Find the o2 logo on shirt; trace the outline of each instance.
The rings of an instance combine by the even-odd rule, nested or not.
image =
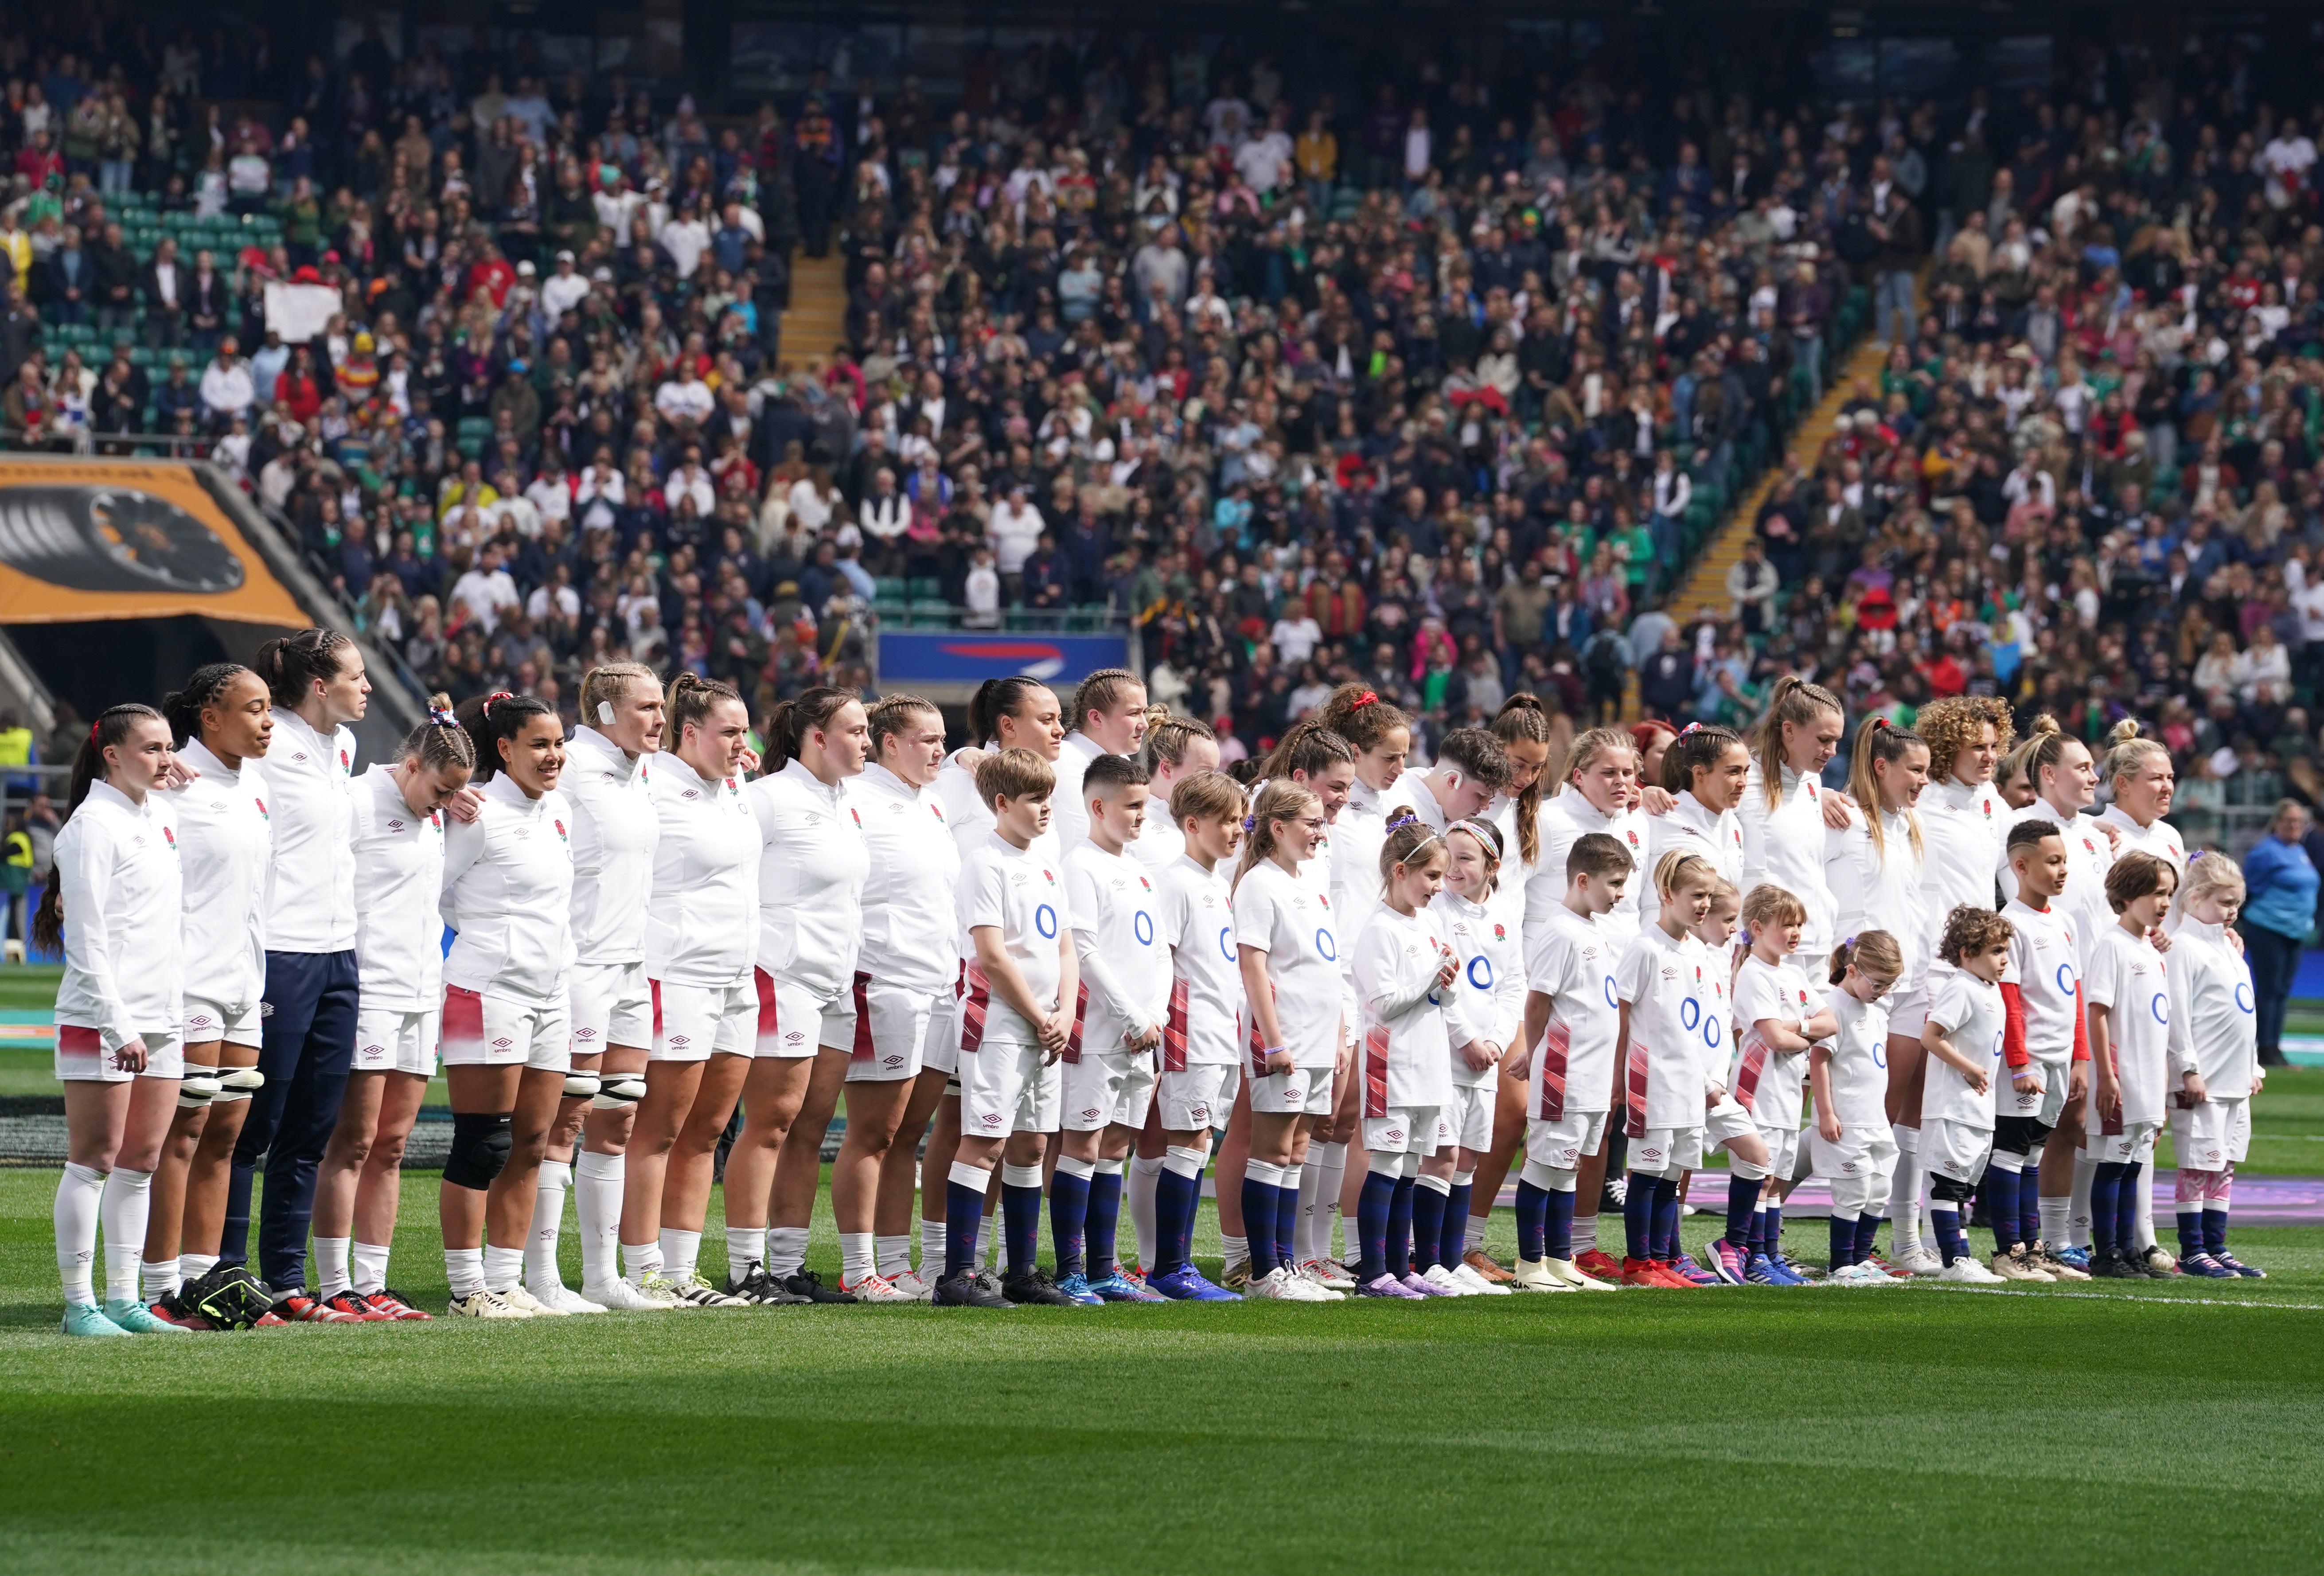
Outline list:
[[[2056,972],[2056,983],[2061,996],[2073,996],[2078,983],[2070,963],[2061,963]]]
[[[2234,999],[2238,1009],[2249,1015],[2254,1012],[2254,1001],[2252,989],[2248,982],[2236,983],[2234,991]]]
[[[2156,1023],[2167,1026],[2170,1020],[2168,1016],[2167,997],[2163,992],[2157,992],[2153,996],[2150,1006],[2151,1012]]]
[[[1719,1048],[1723,1039],[1723,1020],[1717,1015],[1706,1016],[1703,1021],[1702,1037],[1707,1046],[1714,1050]]]
[[[1696,1030],[1702,1021],[1702,1010],[1700,1002],[1691,996],[1682,1001],[1679,1016],[1683,1028],[1690,1032]]]
[[[1493,976],[1489,960],[1481,954],[1471,959],[1467,966],[1468,980],[1472,988],[1480,991],[1489,991],[1492,989]]]
[[[1238,952],[1231,939],[1231,926],[1222,926],[1218,937],[1222,954],[1225,960],[1231,963],[1239,962]]]
[[[1154,942],[1155,933],[1153,921],[1149,915],[1142,909],[1135,912],[1132,927],[1134,935],[1141,945],[1151,946]]]
[[[1603,980],[1604,997],[1609,1009],[1618,1011],[1619,1004],[1615,980],[1611,975],[1606,975]]]
[[[1881,1037],[1873,1037],[1870,1046],[1870,1054],[1873,1064],[1877,1069],[1885,1071],[1887,1067],[1885,1051],[1885,1038]]]
[[[1058,934],[1057,916],[1054,908],[1046,903],[1038,906],[1035,912],[1034,920],[1037,932],[1045,939],[1055,940]]]
[[[1317,953],[1326,962],[1336,963],[1336,942],[1329,926],[1319,926],[1314,933],[1314,943]]]

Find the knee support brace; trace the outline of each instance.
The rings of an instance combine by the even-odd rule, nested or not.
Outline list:
[[[476,1191],[486,1190],[506,1165],[512,1148],[512,1112],[496,1113],[454,1113],[454,1135],[443,1172],[446,1183]]]
[[[1932,1174],[1930,1180],[1930,1194],[1932,1201],[1958,1205],[1967,1203],[1974,1189],[1974,1184],[1948,1176]]]
[[[647,1090],[642,1073],[615,1073],[602,1074],[593,1103],[595,1109],[601,1111],[626,1111],[634,1107]]]
[[[177,1102],[179,1109],[188,1111],[204,1110],[221,1094],[221,1083],[217,1069],[189,1064],[181,1082]]]
[[[562,1097],[566,1099],[594,1099],[601,1092],[602,1082],[597,1073],[576,1068],[568,1071],[565,1076]]]
[[[217,1074],[218,1090],[214,1098],[217,1103],[250,1099],[266,1082],[263,1074],[255,1067],[229,1067],[219,1069]]]

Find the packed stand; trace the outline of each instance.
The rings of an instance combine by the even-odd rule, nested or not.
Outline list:
[[[873,624],[1135,631],[1160,693],[1258,749],[1343,677],[1405,699],[1436,730],[1489,715],[1520,686],[1602,712],[1625,683],[1620,639],[1775,450],[1922,231],[1900,219],[1867,252],[1854,214],[1912,211],[1876,174],[1870,124],[1608,84],[1595,70],[1416,71],[1363,104],[1296,88],[1271,58],[1103,42],[973,60],[958,105],[930,105],[911,82],[822,89],[730,123],[607,80],[553,82],[522,58],[394,60],[377,38],[287,73],[237,38],[73,33],[0,42],[17,191],[0,233],[18,268],[6,327],[5,427],[38,447],[213,452],[277,510],[418,683],[461,696],[503,687],[567,697],[580,669],[623,656],[733,680],[761,701],[831,677],[862,680]],[[844,346],[778,344],[795,236],[812,258],[842,249],[849,292]],[[338,309],[303,344],[268,330],[267,287],[337,290]],[[265,117],[208,108],[227,92],[284,101]]]

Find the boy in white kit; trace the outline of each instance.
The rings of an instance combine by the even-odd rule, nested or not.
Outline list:
[[[1994,1138],[1995,1087],[2003,1065],[2006,1010],[1997,982],[2007,961],[2013,930],[2009,922],[1990,910],[1962,905],[1950,912],[1928,981],[1928,1009],[1921,1040],[1929,1058],[1922,1111],[1921,1155],[1931,1177],[1931,1214],[1942,1266],[1938,1278],[1972,1284],[1998,1284],[2003,1280],[1968,1254],[1960,1210],[1985,1173]]]
[[[1874,1238],[1893,1175],[1897,1150],[1886,1120],[1885,1047],[1889,1018],[1884,999],[1904,971],[1904,954],[1895,938],[1885,931],[1869,930],[1844,939],[1832,954],[1832,988],[1822,1000],[1835,1024],[1831,1034],[1809,1050],[1809,1080],[1816,1117],[1810,1145],[1815,1173],[1829,1179],[1831,1193],[1830,1284],[1846,1286],[1895,1285],[1901,1281],[1871,1261]]]
[[[1598,920],[1623,904],[1635,863],[1622,842],[1602,832],[1577,837],[1565,855],[1567,891],[1529,938],[1523,1045],[1532,1049],[1513,1070],[1527,1081],[1526,1156],[1515,1201],[1519,1249],[1514,1285],[1524,1292],[1612,1288],[1612,1284],[1581,1272],[1573,1263],[1572,1231],[1577,1173],[1583,1159],[1601,1144],[1611,1104],[1622,1018],[1616,982],[1617,948]]]
[[[1149,871],[1127,850],[1142,834],[1148,794],[1147,770],[1133,759],[1103,753],[1089,760],[1080,788],[1087,817],[1086,837],[1065,856],[1067,899],[1083,987],[1080,1030],[1064,1055],[1059,1156],[1049,1189],[1058,1288],[1079,1301],[1158,1302],[1166,1299],[1120,1274],[1114,1252],[1125,1160],[1148,1114],[1156,1087],[1157,1058],[1172,991],[1171,957],[1159,924],[1160,897]]]
[[[992,753],[975,770],[979,795],[996,817],[994,831],[965,852],[957,899],[961,951],[965,969],[958,1060],[963,1137],[948,1178],[945,1272],[933,1299],[938,1305],[1009,1308],[1019,1302],[1078,1306],[1035,1266],[1039,1224],[1041,1135],[1056,1130],[1060,1083],[1056,1068],[1073,1030],[1079,982],[1064,888],[1055,869],[1030,847],[1047,827],[1056,778],[1047,762],[1028,751],[1013,749]],[[1003,1151],[1004,1222],[1010,1271],[1006,1290],[975,1265],[986,1190]]]
[[[2013,927],[2008,961],[2000,983],[2006,1016],[2004,1053],[2010,1085],[1997,1090],[1994,1149],[1983,1188],[1996,1248],[1992,1268],[2006,1279],[2044,1282],[2084,1276],[2079,1267],[2044,1254],[2039,1243],[2039,1161],[2068,1101],[2082,1095],[2089,1075],[2089,1053],[2079,974],[2086,941],[2079,917],[2061,899],[2071,871],[2064,834],[2053,821],[2022,819],[2009,830],[2006,852],[2017,894],[2001,910]]]
[[[2144,1185],[2163,1119],[2168,1067],[2190,1061],[2186,1021],[2173,1008],[2171,973],[2186,972],[2192,952],[2165,959],[2148,939],[2160,927],[2179,882],[2173,867],[2153,856],[2134,851],[2114,864],[2107,877],[2107,903],[2119,917],[2089,948],[2089,1039],[2094,1085],[2085,1112],[2085,1140],[2101,1175],[2094,1175],[2091,1275],[2109,1278],[2160,1277],[2135,1250],[2135,1212],[2122,1209],[2124,1185]],[[2204,1251],[2198,1221],[2194,1253]],[[2189,1273],[2211,1275],[2209,1267],[2195,1267]],[[2182,1226],[2182,1259],[2188,1234]]]
[[[1191,1238],[1199,1203],[1199,1185],[1214,1128],[1224,1124],[1240,1083],[1238,1034],[1242,981],[1234,937],[1231,891],[1222,864],[1235,856],[1247,798],[1240,786],[1220,770],[1192,773],[1174,785],[1169,811],[1184,840],[1184,853],[1162,871],[1161,940],[1170,948],[1174,974],[1160,1055],[1157,1115],[1166,1148],[1155,1191],[1157,1252],[1147,1284],[1173,1300],[1242,1300],[1203,1276],[1190,1262]]]
[[[2235,862],[2214,853],[2190,860],[2171,956],[2172,1017],[2185,1031],[2168,1068],[2172,1090],[2169,1115],[2180,1167],[2177,1209],[2182,1249],[2192,1227],[2201,1228],[2202,1253],[2194,1263],[2181,1262],[2189,1273],[2211,1275],[2208,1263],[2240,1277],[2264,1278],[2264,1271],[2238,1261],[2226,1248],[2227,1216],[2234,1168],[2246,1155],[2251,1133],[2251,1102],[2261,1089],[2265,1072],[2257,1061],[2255,1001],[2248,963],[2225,935],[2239,913],[2247,889]]]

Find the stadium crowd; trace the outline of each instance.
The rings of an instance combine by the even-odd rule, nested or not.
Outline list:
[[[1596,64],[1550,70],[1514,47],[1498,71],[1424,60],[1361,103],[1314,89],[1268,54],[1104,36],[969,61],[958,102],[931,103],[915,81],[829,83],[727,120],[607,78],[555,80],[532,56],[396,59],[374,34],[337,61],[276,60],[263,34],[165,35],[50,13],[0,37],[13,194],[0,226],[17,277],[0,328],[0,420],[25,445],[131,450],[130,433],[198,438],[290,521],[369,631],[429,689],[569,696],[582,669],[624,658],[733,681],[762,705],[818,681],[865,682],[879,623],[1134,630],[1157,699],[1216,720],[1231,758],[1259,751],[1346,678],[1402,701],[1437,736],[1534,689],[1586,726],[1636,692],[1649,715],[1740,722],[1787,670],[1903,722],[1933,697],[1995,693],[2093,742],[2126,714],[2161,717],[2194,811],[2320,790],[2306,697],[2324,653],[2317,453],[2320,255],[2309,114],[2258,100],[2233,57],[2088,52],[2048,90],[1829,106],[1809,91],[1731,97]],[[1677,606],[1674,580],[1867,330],[1891,348],[1820,454],[1778,477],[1722,607]],[[780,344],[793,250],[844,258],[845,343]],[[326,285],[342,308],[310,342],[289,346],[266,324],[269,282]]]

